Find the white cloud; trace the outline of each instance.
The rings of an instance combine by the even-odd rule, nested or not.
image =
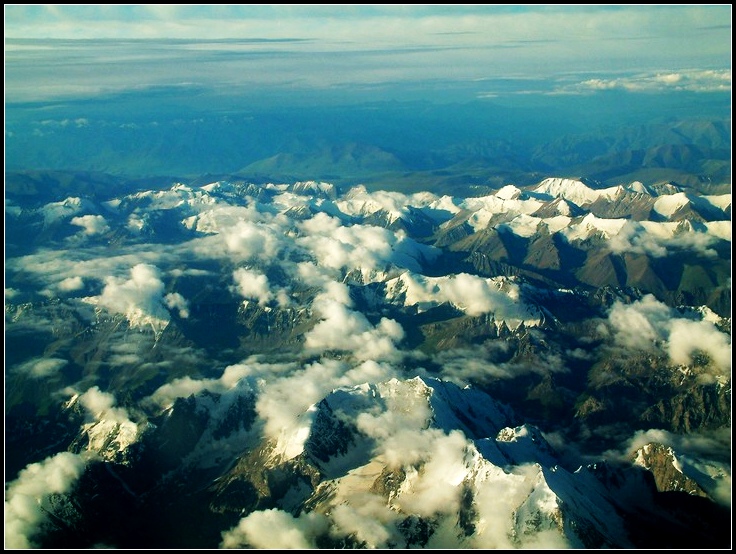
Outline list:
[[[164,302],[167,308],[171,310],[176,309],[179,313],[179,317],[186,319],[189,315],[189,308],[188,301],[179,293],[168,293],[164,298]]]
[[[38,463],[30,464],[20,472],[17,479],[6,484],[5,507],[5,548],[15,549],[36,548],[35,537],[52,508],[49,504],[49,496],[53,494],[63,494],[69,490],[84,471],[86,463],[83,457],[67,452],[61,452]]]
[[[238,268],[233,273],[233,278],[236,284],[236,291],[242,296],[248,299],[256,299],[261,306],[266,305],[273,299],[273,295],[270,289],[270,285],[267,276],[255,270],[243,268]]]
[[[21,364],[12,369],[15,372],[25,374],[35,378],[48,377],[58,374],[62,368],[68,364],[68,360],[56,358],[35,358]]]
[[[194,379],[188,376],[174,380],[161,386],[149,397],[145,400],[143,404],[151,404],[161,409],[169,409],[177,398],[186,398],[205,390],[218,394],[222,394],[239,387],[244,387],[255,390],[269,380],[276,380],[297,370],[299,366],[295,362],[281,363],[261,363],[256,355],[240,363],[227,366],[220,377],[216,379]]]
[[[78,397],[78,401],[86,410],[91,419],[98,421],[104,419],[114,421],[118,423],[125,423],[130,422],[127,410],[125,408],[115,407],[116,401],[114,395],[107,393],[101,391],[97,385],[89,389]]]
[[[671,322],[669,332],[668,352],[671,360],[676,364],[689,365],[693,363],[693,355],[697,352],[702,352],[708,355],[715,367],[730,376],[731,360],[731,345],[726,334],[719,331],[714,324],[708,321],[694,321],[683,319],[676,319]]]
[[[653,350],[658,343],[666,339],[667,328],[673,315],[671,309],[666,305],[660,302],[653,295],[647,295],[643,298],[629,305],[617,301],[610,310],[608,320],[614,331],[614,338],[617,344],[629,348],[644,350]]]
[[[678,317],[674,311],[651,295],[646,295],[642,299],[631,304],[616,302],[609,312],[608,321],[613,330],[614,341],[620,346],[654,352],[662,351],[667,353],[672,363],[679,365],[693,365],[693,354],[700,353],[708,356],[710,364],[699,377],[703,380],[709,381],[720,375],[728,374],[731,366],[731,345],[727,335],[718,330],[712,322],[705,320],[693,320],[683,317]]]
[[[320,315],[321,319],[305,336],[305,347],[308,351],[319,352],[329,350],[339,350],[349,352],[359,360],[394,360],[400,355],[395,345],[404,338],[404,331],[396,321],[383,317],[377,325],[373,326],[361,312],[349,309],[351,302],[347,288],[344,284],[334,283],[327,286],[326,291],[316,297],[313,303],[314,310]]]
[[[564,87],[562,91],[584,91],[613,90],[618,89],[630,92],[659,92],[668,90],[698,92],[729,92],[731,88],[731,70],[705,70],[687,69],[679,72],[666,71],[651,73],[644,73],[610,79],[596,78],[585,80],[571,87]]]
[[[326,533],[328,529],[328,522],[326,517],[316,512],[305,512],[296,517],[282,510],[276,509],[256,511],[241,519],[237,526],[223,533],[220,548],[292,549],[307,549],[316,548],[316,537]]]
[[[4,293],[6,302],[8,300],[12,301],[13,300],[21,295],[21,292],[17,289],[10,287],[6,287]]]
[[[95,303],[113,312],[125,315],[131,326],[151,325],[157,331],[168,324],[170,317],[167,308],[178,309],[181,317],[188,317],[188,308],[186,300],[179,293],[164,294],[165,285],[160,278],[160,272],[157,267],[147,264],[138,264],[130,269],[130,279],[108,277],[105,281],[106,285],[99,297],[88,298],[87,301]]]
[[[606,459],[629,461],[639,449],[650,443],[661,444],[672,449],[680,470],[699,484],[715,502],[730,508],[731,504],[731,426],[718,429],[680,435],[660,429],[639,430],[623,442],[618,449],[611,449],[602,454]]]
[[[89,235],[101,234],[109,230],[109,226],[103,216],[97,215],[86,215],[74,217],[70,220],[70,224],[82,227],[84,234]]]
[[[79,290],[84,288],[84,280],[79,276],[72,276],[64,279],[58,283],[57,288],[61,291],[65,292],[69,292]]]
[[[383,497],[368,493],[352,494],[348,502],[336,505],[331,511],[330,516],[333,527],[331,533],[340,536],[354,536],[359,543],[365,543],[365,548],[385,548],[403,543],[396,525],[400,520],[400,515],[389,507]]]
[[[416,305],[421,309],[449,302],[472,317],[491,312],[497,321],[506,321],[509,326],[513,328],[523,321],[539,321],[539,314],[534,314],[523,301],[520,287],[510,279],[500,278],[485,278],[465,273],[452,274],[445,277],[432,278],[407,272],[401,275],[401,290],[405,292],[405,305]]]
[[[303,235],[296,240],[297,245],[312,253],[319,265],[338,273],[342,270],[361,269],[364,277],[370,279],[373,272],[384,272],[394,267],[405,268],[421,272],[422,260],[433,259],[437,254],[436,250],[418,243],[401,232],[393,232],[387,229],[370,225],[346,225],[339,219],[320,212],[310,219],[300,222],[298,226]]]
[[[421,454],[423,463],[415,477],[409,480],[410,486],[402,490],[395,503],[406,513],[416,513],[422,516],[431,517],[439,513],[446,514],[455,514],[459,511],[460,501],[461,485],[468,472],[466,458],[467,438],[459,431],[452,431],[446,436],[441,430],[432,429],[420,432],[413,450],[426,449]],[[413,438],[401,432],[397,437],[397,444],[404,445],[406,440]]]
[[[718,253],[711,247],[720,239],[716,234],[679,227],[679,223],[666,222],[662,223],[626,221],[616,235],[609,240],[609,246],[614,253],[641,253],[657,258],[666,257],[672,250],[681,249],[693,250],[705,256],[716,257]]]
[[[239,221],[236,225],[221,232],[229,254],[238,260],[260,259],[268,261],[274,260],[282,247],[281,241],[277,237],[281,236],[280,229],[249,221]]]

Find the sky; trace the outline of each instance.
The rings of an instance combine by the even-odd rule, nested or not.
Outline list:
[[[361,90],[384,98],[410,87],[438,100],[449,91],[462,91],[472,97],[493,97],[509,94],[575,94],[617,89],[633,92],[657,90],[730,90],[731,5],[586,6],[392,5],[173,5],[5,5],[5,102],[44,101],[167,87],[214,88],[224,94],[259,90],[298,94],[305,91]]]

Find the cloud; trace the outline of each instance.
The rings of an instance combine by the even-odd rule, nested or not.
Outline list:
[[[184,319],[188,318],[189,314],[189,308],[188,301],[179,293],[170,293],[164,296],[164,302],[167,308],[171,310],[176,309],[179,313],[179,317]]]
[[[295,362],[275,363],[261,363],[258,356],[253,356],[240,363],[227,366],[220,377],[215,379],[194,379],[188,376],[172,380],[158,388],[151,396],[144,400],[144,404],[156,406],[160,409],[169,409],[177,398],[186,398],[204,391],[221,394],[241,386],[251,390],[255,390],[268,380],[276,380],[297,370],[299,366]]]
[[[196,17],[180,8],[167,12],[151,7],[118,7],[110,11],[84,13],[74,7],[37,8],[34,12],[17,11],[5,21],[7,67],[6,86],[8,99],[46,99],[68,95],[86,95],[164,85],[216,85],[227,91],[273,90],[273,86],[299,94],[306,90],[412,83],[469,83],[495,75],[512,78],[534,75],[551,80],[567,72],[590,72],[602,81],[611,80],[609,72],[631,71],[634,58],[637,70],[656,73],[657,68],[671,68],[659,79],[664,81],[688,67],[729,67],[728,31],[717,27],[731,16],[727,6],[632,6],[615,9],[591,6],[521,7],[470,6],[403,7],[397,10],[375,6],[301,8],[285,6],[248,6],[198,7]],[[28,44],[14,39],[73,39],[53,44]],[[106,74],[97,70],[113,63],[122,71]],[[94,40],[93,45],[74,43],[81,38]],[[127,39],[152,39],[148,44]],[[706,33],[702,27],[715,27]]]
[[[115,407],[116,401],[114,395],[100,391],[98,385],[90,388],[78,397],[78,401],[85,409],[89,417],[96,422],[104,419],[113,421],[117,423],[128,423],[130,422],[127,410],[125,408]]]
[[[465,386],[471,383],[483,383],[496,379],[507,379],[531,373],[542,375],[558,373],[565,373],[569,371],[566,358],[575,356],[558,352],[553,348],[547,348],[536,351],[534,357],[519,362],[513,361],[507,361],[509,351],[512,347],[507,340],[503,339],[485,340],[482,345],[440,351],[433,355],[432,361],[441,366],[441,378],[461,386]],[[534,330],[528,332],[541,342],[544,338],[543,334],[535,335]]]
[[[321,267],[331,270],[333,277],[341,277],[341,271],[357,269],[361,271],[363,282],[377,280],[376,274],[393,271],[397,268],[406,268],[416,271],[421,271],[424,260],[433,260],[439,254],[435,248],[423,245],[408,237],[402,231],[396,232],[378,226],[356,224],[348,225],[339,219],[320,211],[311,218],[297,224],[302,235],[296,240],[296,244],[310,254]]]
[[[271,227],[249,221],[240,221],[233,227],[222,231],[228,253],[237,260],[261,259],[268,261],[275,260],[282,245],[279,239],[281,229],[275,229]]]
[[[308,365],[288,375],[261,383],[259,396],[256,405],[256,411],[265,422],[264,431],[267,437],[275,442],[276,452],[288,460],[302,452],[310,432],[314,410],[311,408],[335,387],[341,375],[347,371],[346,365],[338,360],[325,360]]]
[[[621,302],[616,302],[609,312],[608,321],[614,329],[614,341],[622,347],[653,351],[667,337],[666,332],[673,314],[668,306],[660,302],[653,295],[647,295],[640,300],[628,305]]]
[[[61,452],[38,463],[30,464],[20,472],[17,479],[6,485],[5,506],[5,546],[12,549],[29,548],[36,548],[35,537],[53,509],[49,502],[49,497],[54,494],[63,494],[69,491],[85,469],[86,463],[84,457],[67,452]]]
[[[109,226],[103,216],[97,215],[86,215],[74,217],[70,220],[70,224],[82,227],[84,234],[89,235],[101,234],[109,230]]]
[[[248,299],[253,299],[257,300],[259,305],[264,306],[268,304],[274,297],[270,289],[269,281],[266,275],[255,270],[243,268],[238,268],[233,273],[233,278],[236,284],[235,289],[240,295]]]
[[[472,542],[473,548],[496,549],[515,549],[520,546],[514,543],[509,533],[509,529],[513,527],[515,514],[520,505],[531,495],[538,475],[539,469],[533,466],[525,466],[515,467],[513,473],[495,472],[490,474],[489,478],[478,484],[478,493],[475,500],[478,513],[478,523]]]
[[[68,364],[68,360],[57,358],[35,358],[22,363],[11,370],[14,372],[27,375],[34,378],[48,377],[59,374],[60,370]]]
[[[105,287],[99,297],[88,298],[87,301],[95,303],[114,313],[124,314],[131,326],[137,326],[150,325],[159,330],[167,325],[170,319],[168,308],[173,309],[178,309],[181,317],[187,317],[188,311],[186,300],[178,293],[163,294],[165,286],[160,277],[160,272],[157,267],[147,264],[138,264],[130,269],[130,279],[123,279],[112,277],[107,277]]]
[[[326,517],[316,512],[305,512],[296,517],[287,512],[275,508],[270,510],[256,511],[241,519],[237,526],[222,534],[221,548],[291,549],[304,549],[317,548],[316,539],[328,531],[328,522]]]
[[[712,322],[705,320],[694,320],[683,317],[678,317],[674,311],[651,295],[645,295],[642,299],[630,304],[616,302],[609,311],[608,322],[612,328],[614,341],[619,346],[652,352],[664,351],[668,354],[671,362],[677,365],[691,365],[695,363],[695,356],[700,353],[709,357],[709,365],[699,377],[706,382],[729,372],[731,365],[731,346],[727,335],[721,332]]]
[[[680,232],[679,223],[658,223],[625,221],[618,233],[609,240],[609,246],[614,253],[636,253],[645,254],[657,258],[666,257],[671,251],[680,249],[693,250],[705,256],[716,257],[717,253],[712,247],[720,238],[707,232],[695,231],[691,228]]]
[[[670,323],[668,350],[670,358],[677,365],[689,365],[693,363],[694,355],[699,352],[705,353],[709,357],[716,368],[730,375],[731,361],[731,345],[726,334],[719,331],[714,324],[708,321],[694,321],[683,319],[676,319]]]
[[[509,327],[516,328],[521,321],[539,320],[539,314],[533,314],[523,301],[520,287],[510,279],[485,278],[465,273],[454,274],[446,277],[431,278],[407,272],[401,275],[401,290],[405,292],[405,305],[416,305],[422,310],[448,301],[472,317],[488,313],[492,313],[497,321],[506,321]]]
[[[328,286],[327,292],[318,295],[313,302],[313,308],[322,318],[305,336],[305,347],[307,351],[318,352],[329,350],[347,351],[360,360],[396,360],[400,354],[395,346],[404,338],[404,330],[396,321],[383,317],[377,325],[373,326],[361,312],[351,310],[348,306],[352,305],[347,288],[344,284],[334,283]]]
[[[12,301],[17,298],[21,296],[22,292],[17,289],[12,287],[6,287],[4,291],[5,299],[7,302],[8,300]]]
[[[601,454],[608,459],[629,462],[637,451],[647,444],[656,443],[672,448],[678,469],[683,473],[697,482],[699,486],[705,490],[714,501],[730,508],[731,504],[731,427],[725,427],[720,429],[697,432],[680,435],[660,429],[639,430],[621,443],[618,449],[612,449]]]
[[[364,543],[366,548],[387,548],[402,544],[403,540],[396,526],[401,517],[397,512],[389,507],[383,497],[369,493],[350,494],[349,501],[335,506],[331,509],[330,517],[332,525],[331,534],[339,536],[353,536],[358,543]]]
[[[426,449],[422,456],[424,462],[416,475],[409,479],[409,486],[402,490],[395,502],[405,513],[415,513],[425,517],[431,517],[439,514],[455,514],[459,511],[460,501],[461,485],[468,472],[466,458],[467,438],[459,431],[453,431],[446,435],[440,430],[431,429],[421,432],[417,440],[421,440],[422,448]],[[403,443],[408,437],[402,432],[397,438]],[[419,444],[415,444],[414,451],[418,450]]]
[[[84,288],[84,280],[79,276],[75,276],[73,277],[68,277],[59,282],[57,286],[58,290],[64,292],[70,292],[79,290]]]
[[[731,69],[715,70],[686,69],[678,72],[665,71],[653,73],[646,73],[610,79],[602,78],[592,78],[561,89],[563,91],[580,91],[623,90],[629,92],[653,92],[676,91],[701,92],[731,92]]]

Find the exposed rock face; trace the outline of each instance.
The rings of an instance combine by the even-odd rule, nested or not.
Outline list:
[[[685,475],[679,467],[679,464],[672,449],[661,444],[650,443],[640,448],[634,455],[634,463],[650,471],[654,477],[656,487],[659,492],[684,492],[695,496],[707,497],[706,492],[692,479]]]

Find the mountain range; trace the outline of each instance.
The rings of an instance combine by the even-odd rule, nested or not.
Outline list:
[[[190,178],[129,177],[84,171],[15,171],[6,173],[6,407],[6,547],[52,548],[726,548],[731,544],[730,477],[731,373],[731,193],[714,178],[729,167],[713,161],[712,184],[692,177],[710,160],[722,160],[723,128],[696,128],[709,144],[639,150],[634,136],[626,140],[630,165],[602,154],[589,178],[549,175],[510,184],[440,189],[275,178],[306,166],[307,159],[285,153],[249,164],[244,173],[264,176],[250,181],[239,174]],[[327,154],[324,163],[402,172],[405,161],[385,151],[353,146]],[[672,165],[689,168],[685,181],[619,178]],[[692,130],[686,125],[672,129],[672,143]],[[590,143],[591,154],[612,148]]]

